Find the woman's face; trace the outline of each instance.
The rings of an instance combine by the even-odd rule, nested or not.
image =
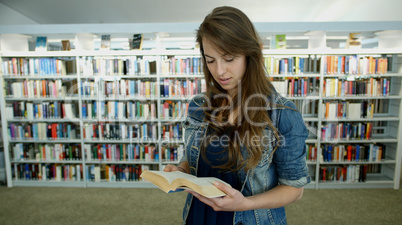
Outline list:
[[[232,95],[233,91],[237,91],[237,87],[244,75],[246,70],[246,57],[243,55],[225,55],[221,52],[207,39],[203,39],[203,49],[207,66],[210,72],[215,80],[221,87],[227,91]]]

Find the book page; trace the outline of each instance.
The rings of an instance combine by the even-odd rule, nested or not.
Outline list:
[[[193,178],[197,179],[198,178],[192,175],[188,174],[178,171],[171,172],[157,171],[147,171],[158,175],[159,175],[163,177],[170,183],[172,183],[175,179],[182,178],[190,180],[195,179]]]
[[[198,177],[185,173],[178,171],[171,172],[157,171],[147,171],[158,175],[159,175],[163,177],[170,183],[171,183],[175,180],[180,178],[188,180],[191,182],[200,186],[212,185],[214,181],[217,181],[225,184],[229,186],[231,186],[229,184],[217,178],[213,177]]]

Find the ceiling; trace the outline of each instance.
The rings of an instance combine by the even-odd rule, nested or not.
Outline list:
[[[238,8],[245,12],[253,22],[268,25],[262,30],[270,30],[260,34],[264,39],[280,32],[287,35],[287,39],[293,36],[303,36],[306,31],[319,30],[332,31],[326,35],[343,36],[339,39],[344,42],[348,32],[362,32],[366,39],[371,39],[375,36],[374,32],[390,28],[398,30],[402,30],[402,0],[200,0],[196,1],[192,0],[0,0],[0,33],[11,33],[6,29],[11,29],[11,32],[31,35],[30,42],[34,41],[36,35],[45,35],[52,39],[75,39],[75,33],[92,33],[97,35],[114,33],[112,38],[129,38],[138,28],[148,30],[153,29],[152,32],[144,31],[144,40],[153,40],[155,36],[154,30],[159,32],[169,27],[173,30],[179,29],[184,31],[168,31],[169,38],[180,37],[194,38],[194,32],[205,16],[214,8],[218,6],[227,5]],[[302,48],[306,48],[307,42],[305,39],[288,42],[288,46],[293,45]],[[339,46],[339,41],[333,41],[333,46]],[[40,26],[45,26],[46,31],[42,31]],[[317,28],[316,22],[323,22]],[[342,22],[333,27],[334,22]],[[168,27],[167,23],[173,24]],[[327,41],[328,45],[331,41]]]
[[[201,0],[197,1],[189,0],[0,0],[5,6],[28,18],[38,24],[114,23],[168,23],[201,22],[206,15],[215,7],[223,5],[228,5],[236,7],[242,10],[250,17],[253,22],[308,22],[349,21],[402,21],[402,0]]]

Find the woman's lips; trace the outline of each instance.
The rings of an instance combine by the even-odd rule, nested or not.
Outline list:
[[[229,83],[231,79],[232,78],[219,78],[219,80],[220,84],[225,85]]]

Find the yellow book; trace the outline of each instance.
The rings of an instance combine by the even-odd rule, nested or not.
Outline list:
[[[148,81],[146,81],[145,84],[145,89],[146,87],[145,91],[146,97],[150,97],[151,95],[151,83]]]
[[[156,171],[146,170],[139,176],[142,178],[152,183],[158,187],[165,192],[168,193],[176,192],[186,190],[190,190],[195,192],[208,198],[212,198],[225,196],[226,194],[213,185],[213,181],[217,181],[230,186],[230,185],[223,181],[217,178],[211,177],[204,177],[200,178],[195,176],[178,171],[170,172]]]

